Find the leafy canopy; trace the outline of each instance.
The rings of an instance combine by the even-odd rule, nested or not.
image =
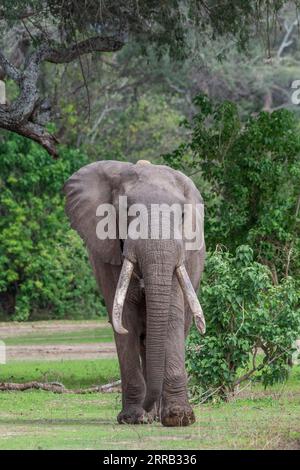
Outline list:
[[[41,34],[49,38],[50,24],[58,26],[62,41],[68,43],[76,34],[85,36],[93,34],[100,35],[108,35],[123,32],[127,38],[138,42],[145,53],[147,44],[155,44],[158,50],[167,46],[175,57],[187,56],[191,50],[192,44],[200,46],[208,39],[226,35],[235,36],[240,45],[244,46],[255,31],[263,36],[274,27],[279,10],[286,4],[291,2],[284,0],[251,0],[246,2],[242,0],[228,0],[221,2],[217,0],[200,1],[196,0],[172,0],[167,2],[140,0],[113,0],[109,1],[95,0],[47,0],[42,2],[38,0],[2,0],[0,14],[12,24],[23,19],[30,17],[32,24],[38,26]],[[297,8],[298,0],[292,2]]]
[[[217,244],[222,244],[232,251],[242,244],[249,244],[254,250],[256,259],[271,267],[277,281],[284,275],[299,273],[299,262],[300,238],[297,207],[299,211],[300,145],[299,124],[294,114],[284,109],[271,113],[263,112],[256,116],[251,116],[242,121],[235,104],[226,101],[221,104],[213,104],[206,96],[198,95],[194,101],[200,110],[190,123],[184,123],[189,131],[189,137],[173,152],[164,156],[164,162],[193,176],[198,183],[206,203],[206,237],[209,249],[214,249]]]
[[[200,293],[200,298],[207,321],[207,334],[202,338],[193,330],[188,340],[187,361],[189,373],[193,377],[196,394],[202,399],[217,395],[227,398],[241,382],[250,378],[260,379],[265,386],[285,380],[290,369],[295,341],[300,336],[299,281],[300,268],[299,261],[300,244],[299,221],[300,199],[299,188],[300,166],[300,149],[299,124],[294,114],[286,110],[280,110],[272,113],[262,112],[256,116],[248,116],[244,121],[240,118],[236,105],[227,101],[220,104],[213,103],[206,96],[200,95],[193,100],[199,110],[190,122],[183,122],[189,132],[184,142],[174,151],[164,156],[164,162],[191,175],[202,193],[206,205],[205,237],[209,252],[206,262]]]

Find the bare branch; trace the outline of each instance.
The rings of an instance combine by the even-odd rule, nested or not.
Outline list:
[[[280,61],[283,51],[291,45],[294,43],[293,39],[290,39],[290,37],[293,31],[294,27],[298,25],[298,19],[297,19],[289,25],[285,19],[284,24],[284,25],[286,32],[283,39],[277,52],[277,57]]]
[[[19,96],[10,104],[0,105],[0,127],[12,131],[29,138],[37,142],[45,148],[52,156],[57,157],[56,147],[57,141],[56,137],[47,132],[44,126],[46,121],[45,116],[49,117],[50,106],[45,108],[45,102],[39,98],[38,81],[40,74],[41,64],[45,61],[58,64],[67,63],[81,57],[81,55],[93,52],[111,52],[119,50],[124,44],[124,40],[123,35],[119,34],[113,37],[102,37],[96,36],[72,45],[68,47],[61,46],[58,44],[43,43],[35,51],[30,54],[26,60],[23,72],[19,71],[15,66],[11,64],[0,50],[0,64],[5,76],[13,80],[18,84],[20,91]]]
[[[20,73],[6,58],[0,50],[0,65],[4,74],[4,76],[7,76],[16,82],[19,82],[20,80]]]
[[[95,52],[113,52],[118,50],[122,48],[124,44],[124,40],[122,35],[118,35],[120,36],[108,37],[107,38],[97,37],[98,36],[74,44],[69,47],[65,47],[63,48],[58,46],[49,48],[45,54],[45,60],[57,64],[68,63],[74,60],[80,56],[88,53]]]

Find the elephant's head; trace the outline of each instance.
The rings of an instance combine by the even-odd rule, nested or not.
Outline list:
[[[144,281],[147,317],[146,351],[147,373],[147,392],[143,408],[148,412],[161,394],[163,381],[166,338],[167,334],[172,284],[176,275],[195,319],[197,328],[204,334],[205,322],[201,308],[185,267],[185,246],[186,240],[178,238],[174,235],[177,229],[176,224],[183,221],[173,216],[171,226],[170,235],[166,240],[162,235],[162,223],[163,218],[159,212],[150,212],[154,204],[176,205],[182,208],[183,217],[190,218],[190,222],[195,225],[195,217],[198,213],[199,205],[203,205],[201,197],[191,180],[181,173],[164,166],[150,164],[142,161],[135,164],[110,161],[100,161],[83,167],[68,180],[64,188],[67,199],[67,211],[72,227],[76,229],[87,245],[91,258],[115,265],[122,265],[112,311],[112,320],[115,331],[119,334],[126,334],[127,330],[122,326],[122,313],[127,291],[134,270]],[[127,239],[122,232],[125,227],[120,227],[119,218],[120,213],[119,196],[127,197],[128,224],[133,221],[135,204],[143,204],[147,209],[147,218],[148,226],[146,236],[137,239],[128,232]],[[99,207],[104,204],[110,204],[115,208],[116,218],[116,237],[101,239],[97,235],[97,227],[99,223]],[[184,208],[188,204],[192,211],[185,215]],[[155,238],[151,237],[150,230],[157,229]],[[203,228],[203,216],[200,214],[201,223]]]

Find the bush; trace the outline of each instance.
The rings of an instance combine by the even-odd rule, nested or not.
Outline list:
[[[190,123],[184,123],[190,131],[186,140],[173,152],[164,156],[166,163],[185,172],[200,180],[200,188],[205,202],[206,210],[205,233],[208,248],[213,250],[217,244],[223,243],[232,253],[239,245],[246,244],[253,248],[256,260],[271,267],[274,283],[286,275],[298,276],[300,271],[300,241],[298,220],[300,212],[299,180],[300,176],[300,145],[299,122],[295,114],[285,109],[272,112],[261,112],[255,117],[249,116],[241,120],[236,104],[226,101],[220,104],[212,103],[206,96],[198,95],[194,101],[199,110]]]
[[[97,289],[88,261],[86,251],[80,239],[70,227],[64,212],[64,203],[62,187],[67,178],[80,167],[89,162],[87,157],[79,151],[62,149],[58,160],[54,160],[36,144],[13,134],[0,144],[0,272],[0,313],[2,317],[22,321],[27,319],[90,317],[104,313],[103,301]]]
[[[270,273],[267,267],[253,261],[253,250],[248,246],[244,245],[237,248],[234,256],[219,248],[207,258],[200,297],[207,323],[207,334],[201,338],[194,327],[188,339],[187,350],[187,366],[189,374],[193,378],[194,390],[203,397],[214,396],[228,397],[242,381],[252,378],[260,379],[265,386],[286,380],[288,374],[294,349],[293,345],[300,333],[299,297],[295,283],[291,278],[287,278],[281,285],[273,286]]]

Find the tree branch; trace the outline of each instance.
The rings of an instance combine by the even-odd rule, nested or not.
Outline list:
[[[293,31],[294,27],[298,25],[298,19],[295,20],[289,25],[285,19],[284,24],[284,25],[286,32],[283,39],[277,52],[277,57],[280,61],[283,51],[291,45],[293,44],[293,39],[288,39],[290,38]]]
[[[124,40],[122,34],[116,36],[103,38],[97,36],[74,44],[69,47],[58,47],[60,46],[49,47],[45,54],[45,60],[57,64],[68,63],[74,60],[80,56],[88,53],[95,52],[113,52],[118,50],[122,48],[124,44]]]
[[[0,52],[0,65],[2,69],[4,76],[7,76],[16,82],[19,82],[20,80],[20,74],[18,70],[7,60],[1,51]]]
[[[45,100],[41,100],[39,96],[38,81],[40,74],[41,64],[46,61],[57,64],[68,63],[80,57],[81,55],[93,52],[113,52],[121,49],[124,44],[124,38],[121,33],[111,37],[102,37],[96,36],[71,45],[67,47],[52,43],[43,43],[35,51],[30,54],[26,60],[23,72],[19,70],[0,52],[0,65],[5,76],[16,82],[20,90],[19,96],[10,104],[0,105],[0,127],[27,137],[37,142],[45,148],[52,156],[57,157],[57,152],[56,147],[57,139],[44,128],[50,114],[50,107],[45,105]]]

